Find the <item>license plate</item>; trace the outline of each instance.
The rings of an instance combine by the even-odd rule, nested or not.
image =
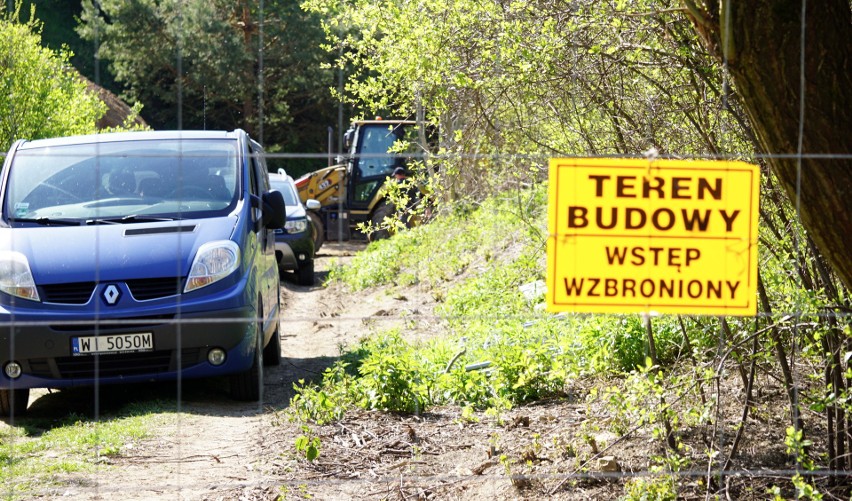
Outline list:
[[[122,353],[148,351],[153,351],[153,337],[151,332],[139,333],[81,337],[76,337],[72,338],[72,355],[76,356],[80,355],[112,353]]]

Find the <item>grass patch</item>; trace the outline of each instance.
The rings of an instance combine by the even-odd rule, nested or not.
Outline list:
[[[435,311],[443,320],[446,335],[415,343],[407,342],[400,331],[381,332],[349,349],[338,364],[328,369],[319,385],[297,384],[291,411],[301,421],[328,422],[341,417],[348,406],[417,414],[430,406],[452,404],[471,409],[505,409],[521,403],[561,394],[573,378],[594,374],[626,374],[646,366],[649,351],[645,326],[638,315],[553,315],[543,310],[544,290],[531,297],[523,293],[521,286],[545,279],[546,193],[543,185],[494,197],[477,206],[462,206],[430,224],[372,244],[345,266],[334,267],[329,277],[356,291],[371,287],[419,285],[429,288],[439,304]],[[709,349],[714,345],[713,329],[694,335],[690,345],[686,345],[678,317],[670,316],[653,320],[658,360],[665,365],[690,351]]]
[[[0,477],[0,499],[17,499],[28,496],[34,489],[58,483],[58,477],[64,474],[83,473],[108,466],[110,458],[121,456],[123,452],[148,436],[149,430],[172,419],[171,414],[162,414],[166,409],[152,408],[151,403],[130,405],[120,415],[95,421],[73,413],[56,422],[49,423],[38,420],[22,418],[16,426],[0,428],[0,464],[3,468]]]
[[[531,253],[538,259],[544,259],[544,222],[543,189],[532,190],[520,203],[516,198],[507,197],[491,199],[476,207],[466,206],[457,208],[429,224],[396,234],[393,238],[373,242],[346,266],[335,266],[330,271],[328,280],[342,282],[355,291],[377,286],[395,284],[404,286],[417,284],[437,288],[464,273],[492,269],[507,258],[513,259],[521,253]]]

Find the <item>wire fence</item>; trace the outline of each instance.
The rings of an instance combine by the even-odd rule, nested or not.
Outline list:
[[[545,400],[502,410],[495,415],[449,406],[401,415],[369,412],[354,408],[337,423],[296,425],[285,418],[294,393],[291,387],[301,379],[318,380],[340,355],[338,344],[353,347],[360,337],[402,327],[417,337],[423,328],[440,333],[449,324],[521,322],[525,328],[543,320],[529,321],[533,313],[441,315],[403,307],[392,297],[384,303],[338,286],[299,287],[285,274],[279,334],[284,358],[281,366],[266,367],[259,373],[261,394],[257,404],[233,404],[222,392],[228,383],[220,378],[201,383],[178,374],[176,384],[102,386],[53,393],[35,392],[31,397],[29,415],[12,413],[4,440],[9,449],[3,472],[6,497],[55,496],[85,499],[122,493],[131,499],[184,497],[190,499],[265,498],[269,496],[333,498],[478,497],[490,492],[519,497],[546,495],[555,498],[623,496],[644,485],[644,489],[666,488],[688,498],[716,495],[764,497],[776,485],[789,495],[791,479],[843,491],[848,470],[819,467],[790,468],[784,423],[778,421],[778,409],[788,405],[771,362],[745,352],[746,346],[775,329],[782,329],[796,389],[813,389],[814,357],[801,354],[795,340],[825,322],[848,322],[849,311],[840,305],[834,310],[758,311],[753,330],[732,334],[719,327],[717,354],[697,361],[685,350],[676,359],[690,367],[667,367],[666,373],[688,377],[630,393],[636,379],[622,380],[624,390],[614,390],[604,381],[582,375]],[[27,438],[7,432],[44,420],[64,422],[71,417],[94,429],[94,471],[56,476],[43,487],[18,491],[17,483],[30,481],[34,473],[17,471],[12,465],[29,457]],[[243,318],[182,318],[179,308],[174,318],[109,318],[105,315],[83,320],[12,319],[0,325],[7,333],[47,328],[70,333],[142,331],[159,325],[177,327],[179,348],[182,331],[200,325],[245,323]],[[165,431],[149,420],[144,439],[123,439],[116,446],[102,429],[135,413],[121,408],[141,403],[168,417]],[[686,421],[699,408],[714,415],[679,427],[679,453],[667,453],[660,426],[674,415]],[[327,260],[319,273],[327,273],[331,260],[352,258],[367,242],[328,242],[317,258]],[[553,316],[559,336],[571,338],[587,328],[596,314],[561,314]],[[750,363],[770,395],[745,397],[750,392],[736,383]],[[320,457],[308,462],[295,445],[301,435],[319,439]],[[742,439],[748,451],[735,458],[726,455],[745,428],[757,433]],[[497,363],[486,361],[464,365],[467,372],[500,370]],[[116,371],[108,355],[100,355],[89,370]],[[823,434],[817,411],[808,411],[808,429]],[[701,448],[714,452],[704,468],[697,468]],[[122,483],[146,480],[137,493],[127,493]],[[48,371],[65,362],[50,358],[38,362]],[[760,418],[740,419],[739,413],[748,408]],[[179,364],[186,354],[179,349],[171,359]],[[656,391],[663,391],[667,400],[654,402]],[[554,356],[580,356],[576,353],[554,351]],[[706,316],[702,329],[716,320]],[[617,403],[639,398],[630,406]],[[422,284],[410,293],[424,292]],[[818,448],[816,436],[808,441]]]
[[[429,263],[411,263],[383,286],[354,291],[339,282],[323,282],[366,250],[366,238],[329,239],[317,253],[316,286],[299,285],[291,272],[274,277],[280,302],[273,348],[250,344],[242,351],[263,353],[242,378],[199,377],[193,365],[219,363],[209,345],[189,346],[184,341],[234,324],[261,331],[270,318],[260,315],[188,317],[179,298],[175,315],[111,318],[104,306],[91,317],[24,304],[22,318],[6,314],[23,303],[20,299],[3,302],[0,336],[9,360],[2,360],[4,389],[18,389],[13,381],[22,373],[44,382],[19,402],[11,392],[1,397],[9,415],[0,429],[1,494],[8,499],[60,498],[97,499],[119,495],[127,499],[524,499],[701,498],[754,499],[803,497],[849,499],[852,462],[852,418],[849,407],[850,307],[847,292],[802,235],[799,197],[794,198],[776,236],[796,235],[788,247],[761,239],[761,267],[772,260],[788,263],[769,284],[781,292],[761,292],[756,317],[560,313],[545,315],[530,303],[528,311],[468,313],[437,308],[452,291],[402,276]],[[743,160],[763,165],[772,160],[797,160],[800,180],[809,176],[804,160],[852,160],[850,153],[806,153],[801,142],[807,117],[803,21],[799,129],[796,153],[600,154],[593,158],[648,158],[676,160]],[[336,362],[361,363],[370,349],[359,342],[397,332],[411,345],[398,345],[399,359],[375,370],[382,384],[349,402],[356,383],[334,370]],[[537,165],[539,182],[549,158],[589,159],[591,155],[566,153],[407,153],[408,159],[447,164],[476,161]],[[72,355],[70,351],[105,335],[115,342],[149,342],[143,335],[167,328],[177,332],[166,353],[144,349],[144,367],[131,355]],[[582,360],[595,345],[602,357],[633,348],[642,362],[653,355],[655,341],[671,343],[669,361],[596,372],[598,360]],[[252,156],[263,161],[384,158],[382,154],[275,152]],[[429,365],[428,377],[405,366],[437,336],[447,336],[439,366]],[[455,288],[497,266],[497,259],[475,256],[449,281]],[[507,384],[509,367],[523,374],[507,385],[547,388],[516,400],[495,400],[494,384]],[[398,384],[415,409],[398,413],[378,405]],[[54,392],[47,383],[55,374],[76,374],[95,383]],[[350,405],[332,420],[299,419],[298,410],[329,411],[341,401]],[[17,364],[15,343],[42,346],[49,355]],[[70,230],[41,246],[66,249],[69,265],[76,259]],[[501,360],[468,358],[497,346],[523,346]],[[13,227],[6,236],[20,253],[37,244],[20,236],[29,229]],[[492,325],[494,333],[483,340],[462,335],[465,326]],[[485,406],[433,394],[482,392]],[[572,360],[572,372],[556,375],[563,367],[554,362],[541,374],[542,360]],[[226,388],[253,386],[259,394],[228,398]],[[155,365],[173,376],[168,382],[149,383]],[[762,200],[761,228],[773,217],[773,202]],[[414,386],[420,385],[436,405],[419,400]],[[100,377],[125,378],[128,384],[101,384]],[[257,62],[262,92],[264,53],[260,48]],[[511,186],[514,194],[530,189],[526,179]],[[534,259],[542,269],[545,256],[543,240]],[[267,105],[259,100],[261,138]],[[454,373],[461,388],[441,386]],[[83,237],[100,239],[106,224]],[[177,87],[178,125],[184,89]],[[545,214],[537,212],[535,226],[543,230]],[[0,289],[7,293],[17,285],[0,282]],[[22,206],[4,208],[4,219]],[[454,216],[448,209],[432,222]],[[206,231],[202,221],[191,232]],[[72,294],[75,283],[59,292]]]

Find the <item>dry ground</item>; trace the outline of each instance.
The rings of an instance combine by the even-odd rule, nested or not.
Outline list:
[[[56,485],[46,486],[33,497],[78,500],[144,499],[215,500],[306,499],[612,499],[624,494],[624,484],[637,474],[646,478],[653,457],[663,455],[662,442],[638,427],[622,439],[609,431],[612,418],[601,407],[585,402],[591,382],[578,381],[565,398],[519,407],[496,417],[477,414],[462,421],[459,409],[431,409],[417,416],[351,410],[339,423],[309,428],[321,440],[319,459],[310,463],[294,452],[294,440],[303,430],[285,417],[294,381],[316,378],[340,355],[340,346],[351,344],[370,331],[407,318],[405,335],[425,338],[439,331],[430,295],[415,288],[390,293],[380,290],[355,297],[338,287],[301,287],[286,279],[282,293],[284,302],[281,329],[283,358],[281,366],[266,369],[263,403],[249,404],[230,401],[220,381],[186,381],[177,394],[174,385],[101,388],[96,404],[91,389],[34,395],[29,412],[38,418],[75,412],[92,417],[92,407],[103,413],[137,399],[157,399],[173,403],[179,414],[139,443],[129,444],[116,456],[110,456],[93,473],[58,476]],[[708,478],[727,499],[766,499],[766,488],[775,477],[760,474],[760,470],[786,468],[790,461],[783,451],[784,401],[779,384],[768,381],[763,387],[777,390],[761,396],[740,450],[744,453],[731,469],[747,473],[732,477],[707,476],[704,442],[711,440],[730,445],[742,406],[737,384],[715,390],[728,411],[719,428],[698,430],[682,438],[694,459],[678,491],[682,498],[704,499],[703,484]],[[332,261],[347,261],[363,244],[325,244],[315,267],[322,280]]]

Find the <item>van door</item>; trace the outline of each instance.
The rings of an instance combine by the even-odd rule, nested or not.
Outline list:
[[[279,279],[277,263],[275,257],[275,241],[274,230],[266,227],[259,216],[260,211],[254,211],[255,216],[254,227],[259,248],[259,255],[258,272],[260,276],[260,283],[264,317],[263,324],[265,333],[272,331],[278,320],[279,306],[278,296],[279,292]],[[249,145],[251,168],[251,194],[261,199],[270,189],[269,178],[263,149],[257,142],[250,140]]]

